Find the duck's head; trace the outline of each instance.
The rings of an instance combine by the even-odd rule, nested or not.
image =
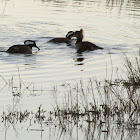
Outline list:
[[[30,47],[32,47],[30,48],[35,47],[39,50],[41,49],[38,47],[37,46],[35,42],[36,41],[30,40],[25,40],[24,43],[25,45]]]
[[[66,38],[71,39],[73,37],[74,31],[69,31],[66,36]]]
[[[75,31],[72,37],[76,37],[77,39],[78,40],[82,41],[83,39],[83,29],[78,30],[80,31]]]

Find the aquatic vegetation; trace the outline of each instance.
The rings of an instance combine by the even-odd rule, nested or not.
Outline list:
[[[104,136],[108,137],[108,139],[118,139],[118,137],[121,139],[127,139],[128,135],[133,139],[135,134],[135,138],[137,139],[139,138],[140,120],[140,94],[139,96],[140,86],[139,82],[140,74],[139,67],[140,67],[138,58],[136,58],[135,64],[126,57],[126,62],[125,66],[128,74],[126,80],[122,79],[122,77],[118,79],[112,80],[106,80],[106,79],[102,82],[95,80],[90,79],[88,82],[88,86],[85,87],[82,81],[74,87],[69,86],[69,91],[65,98],[65,102],[63,104],[59,105],[56,99],[56,107],[54,111],[54,115],[58,118],[59,123],[63,131],[68,133],[70,124],[72,124],[80,129],[83,129],[83,127],[88,130],[87,139],[99,139]],[[57,90],[54,90],[57,99],[58,94]],[[129,135],[129,131],[133,131],[133,135]],[[120,135],[116,136],[120,130]],[[96,134],[100,131],[100,135]],[[113,132],[115,128],[116,132]]]
[[[85,139],[89,140],[94,139],[98,140],[107,138],[108,139],[123,139],[132,138],[139,139],[140,119],[140,94],[139,96],[140,86],[139,82],[140,76],[140,71],[139,58],[135,58],[135,63],[131,61],[126,57],[126,61],[125,66],[126,70],[124,71],[127,76],[125,80],[121,75],[118,79],[106,79],[103,81],[99,81],[96,79],[89,79],[86,83],[82,80],[79,81],[79,83],[72,84],[66,83],[61,86],[65,89],[60,91],[56,85],[51,91],[53,94],[55,101],[54,109],[48,112],[40,105],[37,109],[37,111],[29,111],[28,109],[24,110],[20,107],[20,103],[21,97],[25,90],[31,93],[36,91],[35,87],[29,88],[30,86],[26,86],[24,82],[22,81],[19,70],[19,85],[15,87],[14,84],[14,77],[8,82],[2,77],[3,81],[12,89],[13,101],[13,106],[6,110],[4,110],[1,116],[1,120],[5,125],[5,127],[10,127],[10,125],[14,126],[18,124],[24,123],[28,124],[27,130],[41,131],[45,131],[44,127],[54,127],[56,137],[60,138],[67,133],[71,136],[73,135],[75,128],[76,128],[84,134]],[[38,124],[41,126],[37,129],[32,129],[31,125]],[[58,100],[59,94],[64,98],[63,103]],[[77,132],[77,137],[79,135]]]

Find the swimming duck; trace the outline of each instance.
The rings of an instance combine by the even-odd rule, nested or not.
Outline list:
[[[77,52],[78,53],[80,53],[86,51],[93,51],[99,49],[104,49],[90,42],[86,41],[82,41],[83,39],[83,29],[80,29],[80,31],[75,31],[71,36],[71,38],[74,37],[78,38],[77,39],[75,46],[76,46]]]
[[[67,37],[62,37],[54,38],[47,42],[49,42],[58,44],[61,43],[65,43],[69,45],[71,44],[71,36],[72,36],[74,32],[73,31],[69,31],[66,36]]]
[[[40,50],[36,45],[35,41],[29,40],[25,40],[24,43],[24,45],[15,45],[11,46],[7,51],[4,52],[11,53],[15,53],[28,54],[32,54],[32,47],[36,47],[39,51]]]

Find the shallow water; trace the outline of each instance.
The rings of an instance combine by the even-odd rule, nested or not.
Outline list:
[[[134,0],[115,1],[99,0],[95,1],[91,0],[55,0],[57,1],[50,0],[46,1],[36,0],[11,0],[7,1],[1,0],[0,5],[0,49],[2,51],[6,50],[11,46],[15,44],[23,44],[24,40],[28,39],[35,40],[40,49],[39,53],[35,48],[32,55],[12,54],[8,54],[0,51],[0,90],[0,103],[0,112],[6,109],[13,104],[13,97],[10,91],[12,91],[6,83],[13,80],[15,86],[20,87],[21,80],[25,86],[22,86],[22,92],[24,91],[22,99],[20,99],[20,104],[21,108],[27,108],[30,110],[36,110],[39,105],[46,106],[49,111],[52,107],[53,98],[50,92],[55,84],[59,86],[68,82],[72,83],[78,81],[81,79],[86,80],[90,78],[97,78],[101,80],[112,75],[112,66],[114,70],[118,67],[122,67],[124,62],[123,57],[124,53],[131,58],[135,57],[138,53],[140,45],[139,41],[140,29],[140,1]],[[66,44],[60,44],[58,45],[50,43],[46,43],[53,37],[65,37],[66,33],[71,30],[80,30],[82,27],[84,31],[84,39],[92,42],[104,48],[103,50],[99,50],[92,52],[85,52],[81,55],[76,54],[76,51],[74,47],[66,46]],[[17,138],[15,133],[12,134],[13,131],[12,127],[6,139],[24,139],[20,133]],[[34,133],[28,134],[28,140],[35,134],[34,139],[40,139],[40,133],[32,134]],[[4,130],[1,127],[1,133],[4,139]],[[26,88],[27,86],[38,91],[30,90]],[[18,93],[20,90],[15,88],[14,92]],[[44,139],[48,136],[44,135]],[[25,131],[24,134],[27,134]]]

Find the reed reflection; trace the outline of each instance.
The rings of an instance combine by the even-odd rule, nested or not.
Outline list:
[[[123,10],[131,11],[135,10],[134,11],[137,13],[140,9],[140,2],[137,0],[101,0],[103,1],[99,0],[96,1],[92,0],[66,0],[61,1],[59,0],[41,0],[43,3],[48,2],[56,3],[60,3],[59,6],[62,6],[61,3],[65,3],[67,5],[71,3],[73,5],[69,5],[74,7],[76,7],[74,6],[80,7],[82,6],[88,9],[89,8],[91,8],[91,6],[106,7],[108,9],[112,11],[113,10],[115,9],[113,8],[119,7],[117,8],[119,16],[121,14]],[[136,14],[135,14],[135,16],[139,16]],[[88,3],[87,5],[84,3]],[[90,7],[87,6],[91,5],[90,6]]]

